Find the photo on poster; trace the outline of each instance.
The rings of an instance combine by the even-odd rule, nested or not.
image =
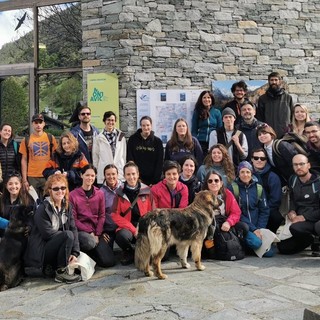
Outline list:
[[[226,80],[224,81],[212,81],[212,92],[215,99],[215,106],[221,108],[228,102],[234,99],[231,89],[232,84],[241,80]],[[267,80],[249,80],[245,81],[248,87],[247,98],[253,103],[257,104],[258,99],[261,95],[265,93],[266,89],[268,88],[268,84]]]

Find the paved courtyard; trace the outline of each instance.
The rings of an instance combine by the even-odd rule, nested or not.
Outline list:
[[[27,277],[21,286],[0,293],[1,319],[84,319],[89,320],[112,319],[162,319],[166,320],[191,319],[222,319],[227,320],[284,319],[288,320],[303,319],[304,308],[312,309],[320,305],[320,258],[311,257],[311,252],[307,250],[301,254],[293,256],[285,256],[277,255],[272,258],[247,257],[243,260],[234,262],[204,261],[206,271],[196,271],[193,264],[190,270],[180,269],[177,260],[173,259],[163,264],[165,273],[170,277],[166,280],[159,280],[145,277],[132,266],[123,267],[119,264],[110,269],[98,269],[89,281],[69,285],[56,283],[51,280],[35,276]]]

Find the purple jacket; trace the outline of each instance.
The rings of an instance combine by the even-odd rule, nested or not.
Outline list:
[[[77,188],[71,192],[70,191],[69,200],[72,205],[75,222],[78,231],[84,231],[88,233],[93,232],[96,236],[100,236],[102,233],[105,220],[105,202],[104,193],[100,190],[97,187],[93,186],[94,189],[92,194],[88,199],[82,187]]]

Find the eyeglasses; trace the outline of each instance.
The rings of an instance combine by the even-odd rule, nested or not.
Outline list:
[[[212,184],[213,182],[217,184],[218,183],[220,182],[220,179],[208,179],[207,182],[208,184]]]
[[[84,113],[80,113],[81,116],[83,116],[87,115],[88,116],[92,114],[89,112],[85,113],[84,111]]]
[[[310,131],[304,131],[305,135],[315,134],[320,130],[312,130]]]
[[[61,186],[63,187],[59,187],[49,188],[52,190],[56,192],[60,191],[58,190],[64,191],[68,188],[65,186]]]
[[[293,167],[299,167],[297,166],[301,167],[305,166],[307,163],[302,162],[300,163],[293,163]]]
[[[266,161],[268,159],[265,157],[254,156],[251,158],[257,161],[260,160],[262,161]]]

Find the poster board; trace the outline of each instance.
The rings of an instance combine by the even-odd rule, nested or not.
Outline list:
[[[162,90],[154,89],[140,89],[136,91],[137,111],[137,128],[141,127],[139,123],[142,116],[151,116],[153,123],[152,128],[156,135],[161,139],[164,145],[170,139],[175,121],[179,118],[183,118],[186,119],[191,132],[191,120],[195,104],[200,94],[204,89],[187,90],[177,89]]]
[[[221,109],[227,102],[234,99],[231,89],[233,83],[241,81],[239,80],[225,80],[223,81],[212,81],[212,92],[214,96],[215,100],[215,105]],[[248,87],[247,98],[253,103],[257,104],[258,99],[261,95],[265,93],[265,92],[268,87],[268,82],[265,80],[249,80],[245,81]]]
[[[103,114],[107,111],[112,111],[117,115],[117,120],[116,127],[119,127],[119,89],[118,78],[117,74],[111,73],[89,73],[87,78],[88,90],[88,105],[91,110],[91,123],[100,130],[104,128],[103,118]]]

